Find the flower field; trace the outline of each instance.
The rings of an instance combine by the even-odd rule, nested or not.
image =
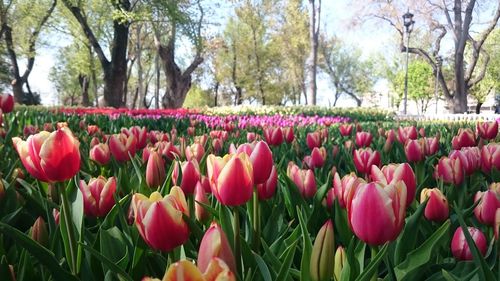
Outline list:
[[[395,122],[390,114],[371,110],[344,111],[340,110],[292,108],[175,110],[141,111],[104,109],[11,107],[8,97],[1,96],[1,112],[0,144],[0,280],[222,280],[499,280],[500,172],[500,141],[497,122],[472,123],[460,122]]]

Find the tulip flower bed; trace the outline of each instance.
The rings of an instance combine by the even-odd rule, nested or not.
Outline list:
[[[0,134],[0,280],[211,280],[485,280],[500,280],[499,254],[500,196],[500,142],[497,123],[395,123],[389,118],[355,122],[355,115],[302,114],[230,112],[215,114],[209,110],[146,111],[67,109],[49,110],[21,107],[13,111],[9,101],[3,96],[0,100],[3,116]]]

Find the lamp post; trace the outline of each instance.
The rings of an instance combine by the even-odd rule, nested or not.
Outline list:
[[[442,64],[443,60],[441,56],[437,55],[436,58],[436,69],[435,88],[435,103],[436,101],[435,108],[435,113],[437,116],[438,112],[438,91],[439,71]]]
[[[413,14],[409,12],[409,10],[402,16],[403,18],[403,23],[405,28],[407,41],[406,46],[406,56],[405,73],[405,77],[404,98],[404,113],[406,116],[407,112],[407,108],[408,90],[408,75],[409,53],[409,46],[410,34],[412,31],[415,21],[413,21]]]

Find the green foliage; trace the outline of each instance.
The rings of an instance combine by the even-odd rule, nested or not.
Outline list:
[[[420,112],[426,112],[429,101],[434,97],[434,88],[435,78],[431,66],[426,62],[419,60],[414,60],[409,63],[408,70],[408,99],[417,102],[417,106]],[[397,104],[404,98],[405,70],[401,70],[395,75],[392,86],[394,91],[396,94]]]
[[[209,91],[203,90],[200,86],[196,85],[192,85],[188,93],[187,94],[183,107],[188,108],[200,108],[208,106],[212,106],[214,102],[212,96]]]

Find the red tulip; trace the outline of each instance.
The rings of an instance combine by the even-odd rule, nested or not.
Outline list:
[[[495,139],[498,134],[498,123],[497,121],[494,121],[490,122],[478,122],[476,128],[477,128],[477,132],[480,137],[487,140],[491,140]]]
[[[274,164],[272,152],[266,142],[258,141],[253,148],[249,154],[253,169],[253,178],[254,184],[261,184],[266,182],[269,178]]]
[[[425,136],[426,138],[426,134],[425,129],[424,127],[421,127],[418,132],[419,132],[419,135],[424,138]]]
[[[249,201],[252,196],[253,188],[253,172],[252,165],[249,158],[246,153],[238,153],[240,154],[227,155],[223,158],[212,155],[209,155],[207,159],[207,174],[210,181],[212,192],[220,203],[224,205],[235,206],[243,204]]]
[[[201,271],[204,272],[208,269],[209,264],[214,257],[219,258],[224,261],[232,272],[236,272],[236,263],[235,258],[232,251],[225,233],[220,226],[216,222],[212,222],[212,223],[205,233],[201,241],[200,246],[198,253],[198,266]]]
[[[127,136],[128,138],[132,135],[134,136],[136,141],[135,145],[137,150],[143,149],[147,144],[148,136],[148,132],[146,128],[144,127],[140,128],[139,126],[133,126],[127,130],[126,128],[122,128],[121,132]]]
[[[473,256],[465,237],[465,236],[461,227],[458,227],[455,232],[452,239],[451,246],[451,250],[454,257],[458,260],[472,260]],[[487,249],[487,241],[485,236],[479,229],[472,227],[468,227],[468,231],[481,254],[481,255],[485,256]]]
[[[450,153],[449,157],[453,159],[458,159],[461,163],[462,167],[467,175],[471,175],[477,170],[480,168],[480,161],[481,159],[480,152],[479,148],[475,147],[465,147],[460,150],[455,150]]]
[[[153,188],[152,189],[160,187],[166,179],[165,163],[160,154],[156,151],[152,151],[149,155],[146,168],[146,182],[149,188]]]
[[[96,134],[100,132],[100,130],[98,126],[96,125],[88,125],[87,128],[87,133],[91,136]]]
[[[372,137],[371,133],[367,132],[357,132],[356,135],[355,140],[357,147],[369,147],[371,143],[373,137]]]
[[[420,203],[422,203],[429,198],[427,202],[424,213],[425,218],[430,221],[434,221],[439,222],[446,220],[449,216],[449,207],[447,199],[444,195],[439,189],[435,188],[430,189],[424,188],[421,193]]]
[[[345,175],[341,180],[338,173],[334,174],[333,184],[333,188],[335,193],[335,196],[338,200],[339,204],[341,208],[346,208],[348,202],[350,202],[355,191],[360,185],[367,183],[363,179],[358,177],[353,171],[352,173]]]
[[[345,137],[350,136],[353,128],[353,124],[341,124],[339,127],[340,134]]]
[[[381,164],[380,154],[378,151],[374,151],[370,148],[362,148],[354,151],[353,158],[354,164],[358,173],[364,174],[368,174],[370,171],[372,165],[380,166]]]
[[[416,140],[418,136],[418,134],[417,130],[415,126],[411,126],[407,127],[399,127],[398,130],[398,141],[403,144],[404,144],[409,140]]]
[[[189,234],[189,229],[187,224],[183,219],[183,215],[190,216],[184,194],[180,188],[175,186],[171,188],[170,194],[164,197],[158,192],[153,192],[149,198],[139,193],[134,194],[132,200],[132,206],[135,219],[135,223],[141,236],[148,245],[155,250],[170,251],[181,245],[188,240]]]
[[[294,131],[293,127],[284,127],[282,130],[284,137],[285,141],[288,143],[294,142],[293,141],[295,137],[294,135]]]
[[[474,212],[475,216],[480,223],[491,226],[494,226],[495,222],[495,216],[496,210],[500,208],[500,194],[496,193],[495,191],[490,189],[484,192],[479,191],[475,194],[474,198],[474,202],[481,200],[477,206],[475,207]]]
[[[424,148],[426,157],[427,156],[430,156],[435,154],[438,152],[439,148],[439,137],[433,137],[431,138],[424,138],[425,142],[425,146],[424,144],[425,150]]]
[[[115,201],[113,196],[116,190],[116,181],[114,177],[111,177],[107,179],[101,176],[97,178],[91,178],[88,184],[82,180],[80,182],[79,188],[82,193],[83,197],[84,207],[84,212],[86,216],[95,217],[105,217],[115,204]]]
[[[201,144],[197,143],[193,143],[193,144],[187,147],[186,146],[185,152],[186,160],[191,161],[189,160],[196,159],[198,163],[201,162],[202,159],[205,153],[205,149],[204,148]]]
[[[203,188],[205,192],[206,193],[210,193],[212,192],[210,184],[210,181],[207,176],[201,175],[201,177],[200,181]]]
[[[35,135],[29,136],[26,142],[17,137],[12,139],[14,145],[26,170],[35,178],[47,182],[61,182],[69,179],[76,175],[80,169],[80,162],[79,141],[73,135],[70,129],[66,127],[50,133],[43,131]]]
[[[452,184],[457,185],[461,184],[464,178],[463,169],[461,162],[457,159],[451,159],[447,157],[441,157],[438,162],[435,168],[435,178],[444,180],[443,182]]]
[[[405,144],[404,148],[407,161],[413,163],[422,161],[425,157],[425,142],[424,138],[419,140],[408,140]]]
[[[284,140],[283,132],[282,131],[280,127],[273,128],[271,127],[267,127],[269,128],[264,128],[263,133],[265,139],[268,144],[272,146],[278,146],[282,144]]]
[[[407,207],[412,203],[415,198],[416,188],[416,178],[414,173],[411,167],[408,163],[404,163],[400,164],[391,164],[383,166],[381,170],[375,165],[371,167],[371,179],[374,181],[380,182],[384,184],[390,184],[395,183],[402,180],[405,184],[407,192],[407,198],[406,205]]]
[[[100,165],[106,165],[110,160],[111,155],[110,152],[109,147],[107,144],[103,143],[99,143],[91,148],[89,154],[89,158]]]
[[[311,198],[316,194],[317,188],[314,174],[312,170],[306,169],[301,169],[296,165],[292,162],[289,162],[287,170],[287,174],[289,178],[293,181],[299,190],[299,191],[304,198]]]
[[[307,166],[312,169],[317,168],[321,168],[325,163],[327,155],[326,150],[324,147],[319,148],[315,147],[312,151],[310,156],[309,156],[307,161]]]
[[[206,193],[200,181],[196,184],[195,191],[195,202],[196,200],[195,209],[195,216],[198,221],[202,222],[209,218],[209,214],[203,205],[199,204],[202,203],[206,205],[210,205],[210,203],[207,198]]]
[[[275,193],[277,185],[278,180],[277,173],[275,166],[273,165],[270,176],[269,177],[264,183],[256,185],[258,194],[258,197],[261,201],[269,199],[273,197]]]
[[[396,239],[404,226],[406,213],[406,188],[403,182],[400,181],[395,184],[386,185],[374,182],[362,185],[357,188],[352,199],[352,202],[347,205],[348,217],[352,230],[358,238],[370,245],[381,245]]]
[[[320,133],[317,130],[316,132],[308,133],[306,137],[306,141],[307,145],[311,150],[316,147],[320,147],[322,145],[322,141]]]
[[[174,168],[172,173],[172,177],[173,183],[180,186],[184,193],[189,195],[194,194],[194,190],[196,185],[200,179],[200,170],[198,162],[195,159],[190,161],[186,161],[179,163],[178,161],[174,162]],[[179,172],[179,165],[181,170],[181,175]],[[182,174],[182,178],[180,180],[179,178]]]
[[[136,151],[136,139],[134,135],[127,135],[122,133],[120,134],[116,134],[112,135],[109,139],[109,145],[110,151],[114,158],[119,162],[124,162],[130,160],[130,156],[134,158]]]
[[[325,198],[323,200],[321,204],[329,209],[331,209],[332,208],[336,197],[335,193],[335,189],[334,188],[330,188],[327,193]]]
[[[465,128],[460,128],[457,134],[452,140],[452,146],[454,150],[458,150],[462,148],[463,147],[469,147],[476,146],[476,138],[474,132],[469,128],[463,129]]]
[[[39,131],[38,127],[34,126],[30,124],[28,125],[26,125],[23,129],[23,135],[26,137],[32,135],[37,134]]]
[[[14,98],[12,95],[3,93],[5,94],[0,94],[0,110],[4,113],[9,113],[13,111],[14,105]]]
[[[491,143],[486,145],[481,148],[481,160],[482,168],[483,172],[488,173],[490,173],[493,168],[495,168],[500,171],[500,144],[496,143]]]

